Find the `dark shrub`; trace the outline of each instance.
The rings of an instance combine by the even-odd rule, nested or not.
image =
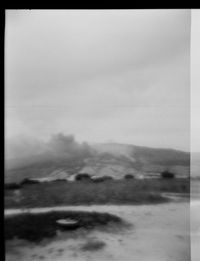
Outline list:
[[[26,178],[21,182],[21,185],[30,184],[34,184],[39,183],[39,181]]]
[[[68,180],[66,179],[56,179],[54,180],[50,181],[52,182],[68,182]]]
[[[124,179],[134,179],[135,177],[131,174],[126,174],[124,177]]]
[[[93,182],[98,182],[96,183],[101,182],[102,182],[110,180],[114,180],[113,179],[111,176],[104,176],[100,177],[93,179]]]
[[[164,178],[170,178],[170,179],[175,177],[175,174],[168,171],[164,171],[161,173],[161,177]]]
[[[13,190],[22,188],[21,187],[21,185],[16,183],[8,183],[10,184],[5,184],[4,187],[4,189],[9,190]]]
[[[91,180],[91,176],[90,175],[86,173],[81,173],[83,174],[77,174],[75,178],[76,181],[86,181],[84,180],[88,181],[86,180]]]

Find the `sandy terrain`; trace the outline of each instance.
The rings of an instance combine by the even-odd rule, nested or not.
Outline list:
[[[191,240],[191,261],[199,261],[200,259],[200,184],[199,180],[191,180],[191,197],[190,212],[190,216]],[[194,167],[192,164],[192,171]]]
[[[100,261],[104,260],[127,261],[190,261],[190,242],[189,209],[189,203],[185,201],[154,205],[130,206],[96,206],[86,207],[82,206],[76,207],[66,207],[61,209],[74,210],[91,210],[107,212],[115,214],[132,223],[133,227],[127,231],[113,234],[99,231],[94,231],[88,234],[80,234],[80,237],[66,240],[63,234],[51,242],[47,242],[38,246],[24,243],[16,240],[7,245],[7,250],[6,261],[50,260],[55,261]],[[103,241],[106,245],[103,249],[96,251],[82,251],[81,246],[89,240],[98,240]],[[13,213],[7,211],[6,214],[11,214]],[[40,211],[37,208],[36,212]],[[49,211],[52,209],[46,209]]]
[[[190,210],[191,208],[191,260],[194,261],[199,261],[200,257],[200,200],[193,200],[191,203]]]

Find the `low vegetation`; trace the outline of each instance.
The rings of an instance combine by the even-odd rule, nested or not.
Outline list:
[[[103,182],[111,180],[112,180],[114,179],[110,176],[101,176],[103,177],[99,177],[91,180],[94,182]]]
[[[81,173],[83,174],[77,174],[75,179],[77,180],[75,181],[89,180],[91,180],[91,176],[90,175],[86,173]]]
[[[25,178],[20,184],[23,186],[24,185],[32,184],[36,184],[39,183],[37,180]]]
[[[124,179],[134,179],[134,175],[130,174],[126,174],[124,177]]]
[[[103,204],[146,204],[166,202],[166,198],[162,197],[162,192],[182,193],[186,194],[190,192],[190,183],[189,179],[148,179],[144,180],[128,179],[121,180],[108,180],[101,182],[82,181],[74,182],[52,182],[33,184],[25,185],[19,190],[17,196],[14,190],[5,190],[5,208],[34,207],[40,207],[70,205],[80,205]]]
[[[116,224],[118,228],[126,227],[126,223],[122,221],[122,219],[117,216],[106,213],[91,212],[79,211],[53,211],[53,212],[34,214],[29,213],[11,216],[5,218],[5,239],[10,240],[16,238],[22,239],[34,242],[39,242],[46,238],[51,238],[56,236],[58,230],[60,229],[57,224],[55,220],[68,218],[76,220],[79,224],[79,228],[88,230],[88,232],[96,228],[103,228],[109,225],[114,225]],[[65,230],[66,234],[69,231]],[[96,247],[93,245],[94,249]],[[87,248],[88,246],[84,246]]]
[[[167,171],[164,171],[161,173],[161,177],[164,178],[170,179],[175,178],[175,174],[171,172]]]
[[[10,184],[5,184],[4,187],[5,190],[14,190],[22,188],[21,184],[15,183],[8,183]]]

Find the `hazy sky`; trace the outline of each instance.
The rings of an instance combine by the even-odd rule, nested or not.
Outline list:
[[[200,152],[200,10],[192,10],[191,39],[191,151],[196,152],[196,151]]]
[[[185,150],[189,150],[190,140],[190,10],[82,10],[78,11],[44,10],[7,10],[6,15],[5,66],[6,137],[13,137],[17,135],[26,135],[47,139],[51,134],[62,132],[67,135],[73,133],[78,141],[99,142],[113,141],[138,145],[157,147],[168,147]]]

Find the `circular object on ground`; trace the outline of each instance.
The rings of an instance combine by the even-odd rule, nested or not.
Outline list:
[[[79,222],[75,220],[71,219],[67,219],[69,218],[65,219],[60,219],[56,221],[57,224],[64,229],[74,229],[79,227]]]

